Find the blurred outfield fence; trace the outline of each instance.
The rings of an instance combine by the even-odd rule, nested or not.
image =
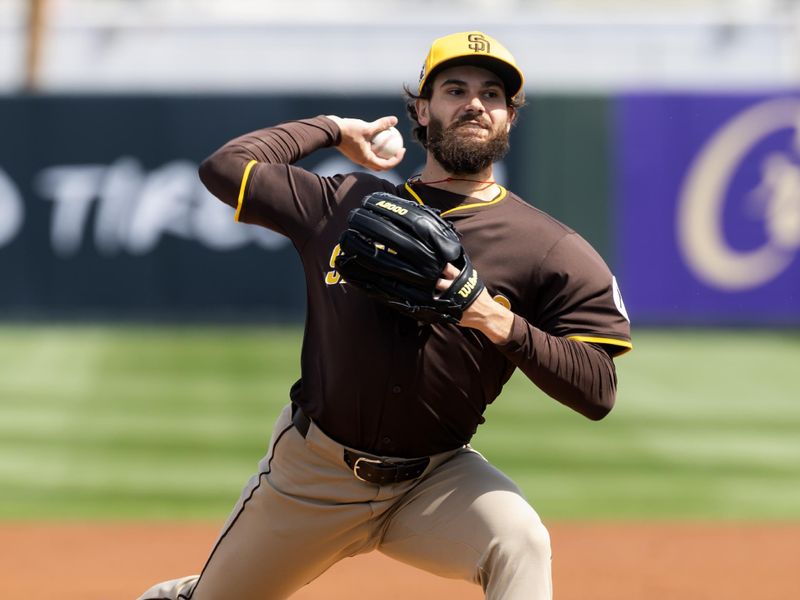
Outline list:
[[[51,95],[0,97],[0,319],[96,318],[123,319],[299,320],[304,312],[305,293],[302,271],[289,241],[271,232],[233,223],[233,211],[206,193],[195,174],[199,161],[228,139],[250,130],[286,120],[331,113],[368,119],[396,113],[407,141],[411,136],[401,97],[394,96],[152,96]],[[800,92],[763,93],[631,93],[608,95],[532,95],[512,138],[512,151],[498,170],[499,179],[528,201],[559,218],[590,240],[615,270],[634,324],[800,325]],[[321,174],[349,171],[355,168],[334,150],[314,153],[301,164]],[[425,158],[420,148],[410,143],[411,150],[402,166],[385,176],[398,182],[420,171]]]

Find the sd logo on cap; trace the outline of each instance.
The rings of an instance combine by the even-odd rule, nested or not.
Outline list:
[[[498,75],[503,82],[507,96],[511,98],[517,95],[522,88],[524,81],[523,74],[517,66],[513,55],[495,39],[479,31],[470,31],[453,34],[434,40],[421,70],[418,89],[420,93],[428,80],[432,80],[432,76],[444,68],[461,65],[472,65],[487,69]]]

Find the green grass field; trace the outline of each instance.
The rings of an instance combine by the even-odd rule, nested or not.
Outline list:
[[[224,519],[266,447],[273,422],[299,372],[300,328],[64,327],[0,326],[0,519]],[[635,351],[617,360],[620,384],[617,407],[605,421],[591,422],[541,394],[523,377],[515,376],[490,411],[473,445],[518,482],[544,519],[800,519],[800,394],[795,383],[800,367],[800,332],[637,331]]]

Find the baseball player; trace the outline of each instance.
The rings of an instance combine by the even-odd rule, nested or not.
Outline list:
[[[408,109],[428,158],[422,173],[400,185],[363,172],[322,177],[293,165],[312,152],[333,146],[356,163],[377,171],[394,168],[404,157],[380,158],[371,151],[370,138],[398,122],[392,115],[371,122],[325,115],[258,130],[228,142],[201,165],[200,178],[213,194],[236,209],[235,220],[265,226],[288,237],[301,257],[307,285],[308,309],[301,361],[301,378],[290,390],[290,402],[277,420],[266,456],[243,491],[200,575],[160,583],[140,597],[144,600],[258,600],[286,598],[341,559],[374,550],[442,576],[467,580],[482,586],[488,599],[552,599],[551,552],[548,531],[516,485],[468,445],[485,412],[516,368],[551,397],[591,419],[601,419],[613,408],[616,390],[614,357],[631,348],[629,324],[614,277],[598,254],[576,232],[525,202],[493,179],[493,164],[507,152],[509,134],[522,101],[523,76],[510,52],[492,37],[474,30],[435,39],[426,58],[417,89],[409,93]],[[350,213],[366,203],[365,197],[401,216],[409,204],[434,208],[454,230],[475,271],[463,289],[478,292],[448,320],[419,320],[347,282],[337,269]],[[450,260],[437,278],[436,294],[446,294],[462,273]]]

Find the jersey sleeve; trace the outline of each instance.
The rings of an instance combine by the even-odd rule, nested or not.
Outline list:
[[[242,181],[241,199],[237,203],[235,219],[240,222],[254,224],[269,228],[288,237],[298,246],[302,246],[318,225],[322,222],[334,211],[339,199],[337,192],[346,176],[322,177],[314,173],[292,165],[273,165],[261,163],[253,163],[251,171]]]
[[[316,150],[334,145],[338,142],[339,130],[332,120],[323,117],[290,122],[252,132],[230,141],[204,161],[199,171],[203,182],[214,195],[235,208],[235,220],[255,224],[269,228],[290,238],[297,246],[301,246],[325,217],[333,211],[337,201],[337,190],[347,176],[322,177],[293,164]]]
[[[599,255],[579,236],[572,232],[559,238],[534,269],[531,293],[534,298],[523,314],[515,314],[509,339],[496,347],[537,386],[553,398],[591,419],[601,419],[613,408],[616,394],[616,373],[613,358],[631,349],[629,322],[619,296],[619,303],[615,303],[613,276]]]
[[[535,285],[537,301],[537,326],[549,334],[574,340],[602,345],[614,357],[632,349],[629,320],[616,279],[598,253],[577,233],[572,232],[564,236],[552,247],[543,261],[537,274],[538,280]]]

